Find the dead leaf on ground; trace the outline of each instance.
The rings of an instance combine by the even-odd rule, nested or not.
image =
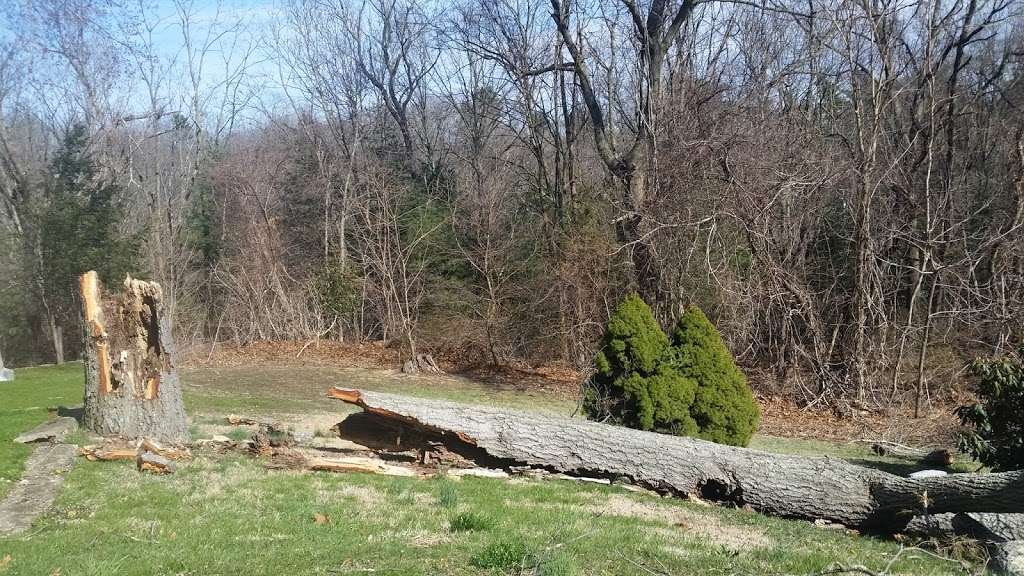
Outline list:
[[[322,525],[331,524],[331,519],[329,515],[317,513],[313,514],[314,523]]]
[[[0,558],[0,571],[5,571],[12,560],[12,555],[8,554]]]

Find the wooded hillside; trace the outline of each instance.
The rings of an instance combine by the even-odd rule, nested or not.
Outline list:
[[[638,290],[664,324],[689,303],[706,310],[740,363],[759,374],[754,383],[805,402],[922,406],[962,385],[965,361],[1010,350],[1020,341],[1024,312],[1024,38],[1020,3],[1009,0],[889,0],[841,2],[690,0],[621,0],[595,3],[464,0],[441,4],[416,0],[315,0],[234,7],[175,0],[171,3],[26,0],[4,11],[0,41],[0,351],[11,366],[79,357],[76,275],[95,268],[107,284],[120,284],[127,270],[159,282],[179,345],[270,340],[388,340],[406,358],[448,352],[466,362],[557,361],[588,368],[609,311],[631,290]]]

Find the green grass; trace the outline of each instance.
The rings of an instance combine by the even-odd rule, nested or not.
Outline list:
[[[707,506],[630,492],[618,487],[558,481],[433,478],[427,479],[268,470],[249,457],[200,452],[171,476],[140,475],[129,462],[80,463],[68,475],[54,509],[38,520],[28,535],[0,540],[0,575],[140,575],[157,574],[234,575],[324,574],[469,575],[535,574],[549,576],[600,575],[814,573],[837,561],[882,570],[900,549],[894,542],[818,528],[809,523],[769,518],[751,512]],[[78,403],[81,393],[81,366],[19,370],[17,382],[0,389],[4,435],[9,436],[46,418],[47,405]],[[904,552],[892,568],[892,574],[958,574],[958,566],[918,552]],[[227,398],[211,384],[204,394],[192,394],[190,409],[209,412],[194,424],[201,429],[219,420],[205,397]],[[4,474],[15,473],[9,462],[24,459],[9,442],[2,442]],[[330,523],[314,523],[314,513],[330,517]]]
[[[79,363],[69,363],[62,366],[16,369],[14,382],[0,382],[0,497],[5,496],[12,483],[21,477],[25,462],[31,450],[29,446],[13,443],[13,438],[50,418],[48,408],[81,404],[83,393],[83,366]]]
[[[892,543],[817,528],[808,523],[771,519],[747,512],[709,507],[624,492],[620,489],[556,481],[512,482],[468,477],[458,482],[360,475],[306,474],[265,470],[258,462],[242,457],[203,457],[167,477],[141,475],[126,463],[81,463],[69,476],[55,510],[37,523],[31,536],[0,540],[0,557],[11,555],[7,574],[50,574],[59,568],[61,576],[103,574],[319,574],[372,572],[384,574],[433,575],[503,574],[521,564],[542,574],[646,574],[638,565],[661,569],[671,574],[812,573],[837,560],[882,569],[898,548]],[[451,530],[440,495],[453,484],[460,514],[485,515],[493,521],[471,530]],[[895,565],[896,574],[953,574],[953,565],[919,554],[908,554]],[[313,514],[330,516],[330,524],[315,524]]]

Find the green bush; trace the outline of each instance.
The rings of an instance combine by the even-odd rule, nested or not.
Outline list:
[[[745,377],[736,365],[716,329],[698,308],[692,307],[679,319],[671,340],[660,328],[648,307],[638,295],[632,294],[623,301],[610,318],[600,349],[595,358],[595,372],[584,392],[584,410],[590,418],[644,430],[698,437],[725,444],[746,445],[757,427],[759,411]]]
[[[698,437],[718,443],[746,446],[757,428],[760,416],[759,409],[745,376],[736,364],[717,330],[698,307],[690,306],[678,321],[672,335],[675,369],[681,376],[697,383],[695,398],[689,412],[698,427]]]
[[[637,294],[632,294],[623,301],[610,318],[600,349],[595,359],[596,370],[584,392],[584,410],[591,419],[606,421],[634,428],[683,435],[692,435],[698,431],[688,409],[694,401],[696,382],[682,377],[672,366],[672,349],[668,338],[658,325],[646,303]]]
[[[971,428],[960,435],[960,448],[984,464],[998,471],[1024,469],[1024,421],[1021,417],[1024,412],[1024,346],[1022,346],[1017,357],[975,362],[971,365],[971,371],[980,378],[978,393],[981,401],[958,409],[957,414],[962,424]]]

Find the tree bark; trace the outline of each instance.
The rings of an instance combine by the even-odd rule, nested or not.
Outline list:
[[[811,520],[821,519],[859,529],[898,532],[917,514],[950,512],[1019,512],[1024,510],[1024,471],[994,474],[963,474],[915,480],[860,466],[836,458],[781,455],[573,419],[333,387],[327,395],[361,407],[384,425],[400,425],[421,433],[430,433],[455,453],[492,465],[525,465],[577,475],[608,478],[626,478],[632,483],[672,494],[748,506],[768,515]]]
[[[89,272],[80,277],[81,296],[85,323],[85,367],[84,426],[98,434],[132,439],[145,438],[174,443],[186,443],[189,439],[188,424],[182,401],[181,387],[175,364],[175,352],[168,318],[164,313],[162,292],[159,284],[126,278],[122,295],[104,299],[96,272]]]
[[[967,537],[988,542],[1000,543],[1024,540],[1024,514],[964,513],[944,513],[917,517],[908,524],[904,532],[912,535],[943,538]]]

